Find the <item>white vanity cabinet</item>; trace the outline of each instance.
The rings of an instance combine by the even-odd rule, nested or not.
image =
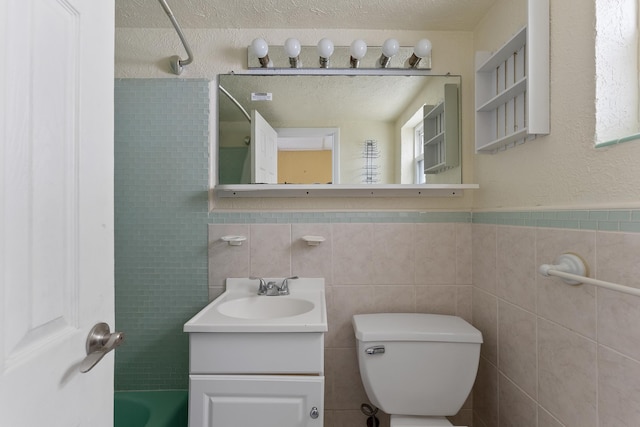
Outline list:
[[[324,389],[323,333],[190,333],[190,346],[189,427],[227,427],[239,426],[284,427],[323,427]]]
[[[284,296],[256,296],[256,280],[242,279],[227,279],[227,291],[185,324],[184,330],[189,333],[189,427],[322,427],[324,408],[324,333],[327,329],[324,283],[323,279],[305,279],[301,278],[290,283],[291,294]]]
[[[323,409],[324,377],[314,376],[233,375],[190,375],[190,411],[189,426],[223,427],[248,426],[273,427],[323,427]]]

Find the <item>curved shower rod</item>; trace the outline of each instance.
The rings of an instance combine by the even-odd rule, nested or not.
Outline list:
[[[177,21],[170,8],[166,2],[166,0],[158,0],[167,15],[172,23],[183,45],[188,56],[187,60],[182,60],[177,54],[169,58],[172,72],[177,75],[180,75],[183,70],[183,67],[190,64],[193,60],[193,56],[191,50]]]
[[[221,85],[219,85],[219,90],[227,96],[240,110],[250,123],[251,123],[251,117],[244,107]]]

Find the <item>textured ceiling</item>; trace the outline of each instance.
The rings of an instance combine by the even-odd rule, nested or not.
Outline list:
[[[409,30],[442,30],[471,31],[495,0],[326,0],[320,1],[296,0],[166,0],[182,28],[318,28],[392,30],[396,29]],[[116,0],[116,27],[149,28],[172,27],[158,0]]]

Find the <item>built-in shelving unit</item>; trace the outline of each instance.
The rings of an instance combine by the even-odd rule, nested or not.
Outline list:
[[[444,100],[435,106],[424,106],[424,170],[425,174],[435,174],[459,165],[459,148],[460,144],[459,135],[459,126],[458,87],[454,84],[444,84]]]
[[[494,52],[476,52],[476,130],[476,153],[494,153],[542,135],[549,133],[549,5],[548,0],[528,0],[528,24],[518,32],[498,50]]]

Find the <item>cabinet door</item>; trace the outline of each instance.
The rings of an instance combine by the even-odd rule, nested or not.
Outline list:
[[[204,375],[190,375],[189,427],[246,427],[250,426],[271,427],[323,427],[323,417],[324,376],[298,376]]]

